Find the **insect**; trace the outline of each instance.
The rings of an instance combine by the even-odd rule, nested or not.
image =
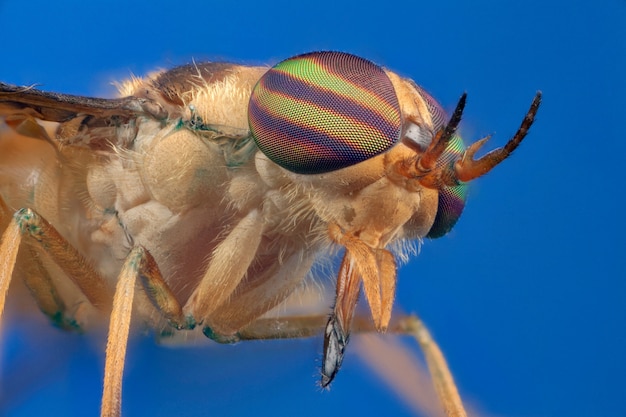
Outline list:
[[[314,52],[290,58],[270,68],[218,63],[191,64],[126,82],[120,86],[121,99],[99,99],[44,92],[31,88],[0,84],[0,111],[5,125],[0,133],[0,311],[12,277],[23,279],[42,312],[61,329],[84,329],[104,319],[109,325],[101,415],[120,416],[123,366],[131,319],[146,323],[164,336],[197,332],[223,344],[244,339],[302,337],[324,334],[321,385],[327,387],[340,369],[351,330],[413,333],[425,351],[428,363],[434,370],[434,383],[449,415],[463,415],[463,408],[442,356],[420,321],[414,317],[391,318],[396,286],[397,259],[405,258],[411,241],[443,236],[455,225],[463,209],[468,182],[489,172],[520,144],[534,120],[542,96],[537,93],[518,131],[506,145],[475,160],[475,154],[488,138],[484,138],[465,148],[457,130],[466,100],[464,93],[449,120],[440,106],[421,86],[365,59],[342,52]],[[314,264],[342,250],[334,296],[314,314],[271,318],[267,314],[305,291]],[[361,288],[369,307],[369,318],[354,314]]]

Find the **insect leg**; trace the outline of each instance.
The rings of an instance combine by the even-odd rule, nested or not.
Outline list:
[[[274,268],[269,268],[266,272],[255,276],[254,282],[243,282],[235,291],[236,295],[227,303],[217,308],[205,323],[210,329],[205,329],[205,334],[209,336],[216,335],[230,335],[247,326],[258,318],[281,302],[300,285],[311,268],[315,257],[310,251],[300,250],[285,256],[284,262],[274,264]]]
[[[64,238],[58,232],[47,220],[31,209],[21,209],[16,212],[4,233],[0,251],[2,258],[2,263],[0,267],[0,280],[5,278],[10,280],[18,250],[23,236],[29,239],[29,243],[40,249],[49,256],[78,287],[94,307],[105,311],[109,305],[110,295],[104,280],[75,248]]]
[[[10,221],[10,215],[11,211],[10,210],[4,201],[1,195],[0,196],[0,233],[2,233],[5,229]]]
[[[310,316],[300,316],[272,319],[274,318],[264,318],[256,320],[249,326],[239,331],[237,335],[239,340],[262,340],[285,339],[303,338],[312,337],[318,335],[323,331],[324,325],[328,319],[326,315],[312,315]]]
[[[150,252],[141,246],[134,247],[136,254],[137,271],[145,293],[152,303],[168,322],[173,327],[179,330],[184,329],[189,329],[194,327],[194,323],[187,321],[183,313],[181,305],[167,284],[164,280],[157,264]]]
[[[109,328],[106,352],[103,392],[101,410],[101,417],[120,417],[121,411],[122,379],[129,332],[131,315],[134,297],[135,284],[143,254],[143,248],[135,247],[127,257],[119,275],[114,296]]]
[[[227,300],[244,277],[257,252],[262,237],[264,221],[262,213],[258,210],[251,210],[234,228],[230,233],[217,247],[213,252],[209,266],[194,292],[187,302],[184,308],[185,315],[195,318],[198,323],[203,322],[213,311]]]
[[[390,328],[390,332],[395,332],[410,335],[415,338],[424,354],[431,376],[435,390],[443,407],[447,417],[466,417],[467,415],[453,378],[443,354],[438,346],[421,320],[416,315],[411,315],[399,319],[396,325]]]
[[[47,316],[54,326],[66,330],[80,330],[83,324],[81,318],[80,310],[74,308],[69,312],[67,306],[54,281],[49,270],[50,266],[45,264],[45,260],[39,251],[29,245],[24,245],[18,253],[17,264],[23,273],[23,281],[39,308],[41,312]],[[81,303],[79,308],[85,305]]]
[[[121,415],[121,401],[123,372],[129,334],[131,315],[134,300],[135,281],[139,278],[148,297],[153,304],[170,323],[176,329],[190,328],[194,325],[186,322],[180,304],[164,280],[156,262],[150,253],[143,247],[138,245],[133,248],[127,257],[119,275],[115,292],[109,328],[106,353],[104,385],[102,401],[101,416],[112,417]]]
[[[446,361],[440,349],[421,320],[416,315],[398,315],[391,320],[388,332],[399,335],[408,335],[414,337],[424,354],[435,391],[447,417],[466,417],[467,414]],[[321,315],[285,317],[277,319],[259,319],[238,333],[238,339],[243,340],[261,340],[311,337],[323,333],[328,317]],[[351,328],[354,333],[373,333],[377,331],[375,326],[368,316],[356,315],[353,320]],[[380,350],[387,351],[386,344],[377,344],[377,355],[364,354],[365,359],[369,362],[379,362]],[[413,362],[416,358],[408,358],[402,365],[402,373],[414,367]],[[385,370],[378,367],[377,371],[389,379],[394,378]],[[417,369],[415,373],[419,374],[418,385],[424,380],[421,369]],[[383,358],[391,360],[396,359],[399,354],[396,350],[392,358]],[[417,395],[409,389],[408,395]],[[440,415],[435,410],[431,414]],[[423,407],[424,401],[419,401]],[[409,398],[409,402],[416,402]]]
[[[0,245],[0,316],[3,310],[6,295],[16,262],[19,250],[23,237],[28,239],[24,242],[30,244],[50,257],[76,285],[94,307],[105,311],[109,305],[110,295],[104,281],[85,259],[66,239],[62,237],[54,227],[34,211],[30,209],[20,209],[15,213],[4,231]],[[30,285],[50,285],[51,283],[45,284],[45,280],[31,280]],[[37,288],[32,294],[37,298],[39,293],[46,293],[42,288]],[[38,305],[46,301],[42,298],[38,298]],[[33,262],[42,262],[36,255]],[[45,268],[42,264],[37,267]]]
[[[29,246],[27,253],[21,252],[21,256],[29,256],[28,262],[17,262],[23,266],[28,266],[30,269],[24,273],[24,282],[31,293],[41,311],[58,327],[65,329],[76,329],[78,326],[73,318],[67,317],[65,304],[56,290],[48,272],[43,266],[37,252]],[[11,217],[9,208],[0,195],[0,232],[4,232],[8,225]],[[3,301],[10,282],[11,275],[5,273],[3,281],[4,282],[2,295]],[[8,264],[5,264],[4,268],[8,268]],[[10,256],[7,260],[10,262]]]
[[[239,340],[260,340],[289,339],[313,337],[323,333],[328,321],[328,315],[304,315],[300,316],[290,316],[278,318],[264,318],[258,319],[245,328],[238,332]],[[379,333],[370,318],[364,315],[357,314],[353,318],[351,329],[356,333]],[[394,327],[390,329],[391,333],[402,334],[406,334],[405,327],[405,320],[408,318],[404,316],[401,318],[393,318]]]
[[[19,228],[12,221],[4,231],[0,243],[0,318],[3,312],[6,296],[17,257],[17,255],[21,240],[21,236]]]
[[[22,250],[18,250],[17,257],[13,262],[20,266],[23,273],[23,279],[26,286],[36,302],[39,308],[51,321],[57,327],[67,330],[75,330],[80,329],[79,323],[75,316],[75,312],[68,314],[66,305],[58,291],[42,258],[40,253],[31,245],[23,245]],[[0,196],[0,232],[5,231],[8,227],[11,217],[9,208]],[[7,272],[10,265],[5,264],[3,276],[7,285],[9,285],[12,274]],[[8,252],[7,263],[12,261],[12,254]],[[19,242],[16,247],[19,249]]]

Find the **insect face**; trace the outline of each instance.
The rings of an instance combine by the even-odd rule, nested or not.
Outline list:
[[[373,63],[357,56],[338,52],[318,52],[297,56],[279,63],[262,76],[252,92],[248,108],[250,130],[258,147],[271,161],[292,172],[299,174],[322,174],[353,166],[390,150],[404,140],[417,153],[408,153],[407,161],[423,152],[431,143],[435,132],[444,128],[446,116],[440,104],[415,83],[407,83]],[[452,228],[460,216],[464,206],[467,185],[460,183],[441,187],[436,217],[426,236],[433,238],[442,236]],[[437,161],[438,167],[454,163],[465,149],[461,137],[454,135]],[[335,176],[347,184],[353,170],[345,170],[335,175],[324,176],[325,183],[319,185],[328,187]],[[401,109],[396,87],[405,95]],[[421,231],[406,230],[410,234],[422,236]],[[366,170],[371,175],[376,168],[370,167]],[[423,220],[424,216],[418,213],[417,217]]]

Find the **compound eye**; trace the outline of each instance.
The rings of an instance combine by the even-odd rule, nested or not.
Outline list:
[[[382,68],[367,60],[350,54],[338,52],[313,52],[288,59],[271,68],[259,81],[253,89],[248,108],[249,125],[256,144],[267,157],[285,169],[300,174],[316,174],[328,172],[353,165],[387,151],[399,141],[401,132],[401,113],[397,97],[390,79]]]
[[[425,101],[428,110],[430,114],[434,129],[435,132],[443,128],[444,128],[447,118],[446,112],[443,109],[437,100],[436,100],[428,93],[422,88],[416,84],[414,84],[419,93]]]
[[[431,143],[435,133],[444,128],[447,120],[447,117],[445,112],[439,103],[428,93],[421,87],[414,82],[409,80],[411,84],[424,101],[430,116],[432,123],[432,130],[427,127],[412,123],[407,123],[404,134],[405,138],[410,141],[419,146],[422,151],[426,149]]]
[[[438,208],[433,225],[428,233],[426,237],[435,239],[446,234],[454,227],[461,215],[464,208],[467,194],[467,183],[460,183],[459,185],[442,187],[439,192]],[[444,152],[438,161],[439,165],[448,164],[453,164],[462,154],[465,148],[462,140],[460,136],[454,135],[450,141]]]

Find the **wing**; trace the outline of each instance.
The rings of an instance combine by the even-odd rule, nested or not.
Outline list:
[[[34,137],[42,135],[30,123],[19,125],[30,117],[49,122],[59,123],[54,136],[54,141],[64,145],[79,145],[100,149],[112,146],[125,147],[136,137],[128,132],[119,134],[122,129],[131,130],[136,136],[137,118],[146,118],[165,124],[174,120],[184,119],[198,129],[220,133],[224,136],[239,138],[248,135],[247,122],[237,119],[237,126],[228,126],[233,105],[224,107],[216,106],[212,109],[194,108],[194,102],[204,99],[198,91],[202,90],[205,95],[217,90],[221,90],[229,75],[236,71],[251,72],[253,83],[265,69],[254,67],[244,67],[223,63],[203,63],[186,65],[167,71],[156,73],[144,79],[135,77],[120,85],[120,92],[124,97],[110,99],[89,97],[41,91],[31,86],[16,86],[0,82],[0,116],[4,117],[7,124],[26,136]],[[204,121],[213,119],[210,124]],[[200,120],[199,113],[205,118]]]
[[[107,99],[87,97],[40,91],[32,87],[20,87],[0,82],[0,114],[4,115],[19,114],[27,114],[43,120],[58,122],[67,122],[80,115],[90,116],[101,119],[108,119],[116,117],[128,119],[134,117],[139,113],[146,113],[155,108],[150,109],[151,101],[134,97],[129,97],[114,99]],[[157,111],[154,116],[165,116]]]
[[[104,99],[45,92],[29,87],[21,87],[0,83],[0,115],[5,117],[6,123],[19,133],[29,137],[42,138],[50,138],[33,124],[33,118],[49,122],[55,122],[59,123],[54,136],[54,142],[66,145],[71,144],[84,144],[94,148],[103,148],[105,143],[112,144],[116,142],[111,140],[116,137],[113,130],[121,126],[126,125],[140,115],[156,118],[164,118],[166,114],[157,102],[136,97],[127,97],[115,99]],[[88,133],[98,130],[107,129],[110,133],[106,135],[92,135]],[[94,140],[104,136],[108,138],[106,142]]]

